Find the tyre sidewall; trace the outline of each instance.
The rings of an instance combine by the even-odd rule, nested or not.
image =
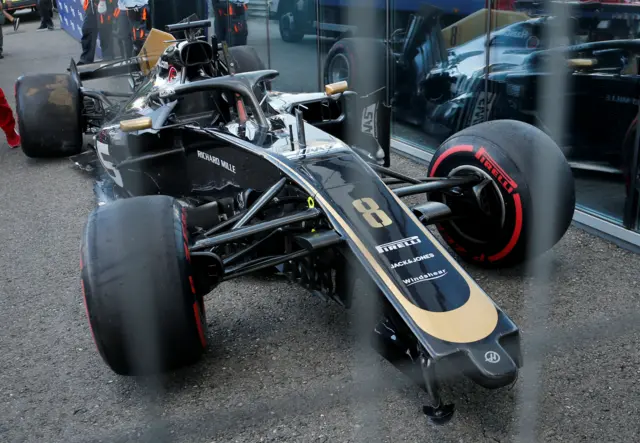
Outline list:
[[[166,321],[166,295],[157,294],[157,299],[147,292],[143,297],[139,290],[136,299],[131,298],[132,294],[113,286],[106,288],[96,288],[95,282],[97,273],[111,272],[115,275],[122,271],[107,269],[99,263],[100,246],[90,238],[97,235],[96,210],[92,213],[87,224],[81,250],[81,281],[85,306],[94,342],[101,356],[114,372],[124,375],[144,374],[175,369],[196,362],[206,346],[206,318],[201,296],[196,294],[188,249],[189,240],[185,221],[186,213],[177,203],[173,202],[171,211],[164,211],[165,218],[161,223],[171,223],[173,230],[164,228],[168,241],[170,236],[173,240],[173,252],[177,264],[180,294],[169,294],[180,299],[173,302],[172,315],[185,316],[175,321]],[[160,351],[160,368],[153,367],[147,368],[144,362],[133,362],[122,333],[127,328],[135,329],[139,318],[141,324],[156,326],[159,339],[169,347]],[[122,267],[132,266],[125,258],[133,255],[128,251],[123,251]],[[141,260],[154,260],[152,252]],[[140,248],[145,246],[136,244],[134,240],[130,248]],[[142,267],[153,272],[153,265]],[[177,346],[175,341],[184,338]],[[166,220],[166,216],[172,216],[172,220]],[[126,221],[135,224],[135,219]],[[171,351],[175,353],[175,359],[172,358]],[[92,247],[97,249],[90,252]]]

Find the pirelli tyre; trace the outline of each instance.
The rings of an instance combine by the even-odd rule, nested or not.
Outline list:
[[[123,375],[140,375],[166,372],[194,363],[200,358],[206,345],[206,325],[204,304],[194,285],[188,244],[189,240],[184,209],[172,198],[165,196],[144,196],[120,200],[100,207],[93,211],[85,228],[81,248],[81,278],[83,293],[92,334],[99,353],[114,372]]]
[[[36,74],[21,76],[16,82],[16,107],[19,130],[22,142],[22,149],[25,155],[32,158],[41,158],[62,157],[75,155],[81,152],[83,145],[82,100],[79,86],[70,74]]]
[[[535,127],[522,122],[510,120],[496,120],[469,127],[451,137],[442,144],[433,156],[428,171],[429,177],[447,177],[474,174],[484,180],[470,190],[457,189],[429,197],[448,205],[459,218],[438,224],[437,228],[444,239],[461,258],[488,267],[513,265],[543,253],[555,245],[567,230],[573,217],[575,202],[575,190],[572,172],[561,150],[549,136]]]

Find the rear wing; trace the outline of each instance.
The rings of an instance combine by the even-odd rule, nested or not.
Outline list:
[[[174,36],[169,33],[153,28],[149,34],[138,56],[133,58],[107,62],[100,62],[78,66],[72,59],[69,70],[73,75],[77,75],[80,81],[85,81],[106,78],[134,73],[141,73],[147,76],[155,66],[165,49],[175,42]]]

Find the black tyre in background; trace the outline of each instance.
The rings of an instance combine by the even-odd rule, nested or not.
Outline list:
[[[16,82],[16,108],[19,130],[22,141],[22,150],[28,157],[37,158],[72,156],[81,152],[83,145],[82,99],[79,84],[68,74],[38,74],[21,76]]]

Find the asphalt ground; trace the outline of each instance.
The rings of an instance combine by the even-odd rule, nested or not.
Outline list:
[[[526,441],[565,442],[634,442],[640,433],[639,340],[640,287],[639,282],[640,257],[572,227],[564,239],[538,262],[552,267],[549,279],[538,279],[522,268],[488,272],[468,267],[473,277],[521,327],[525,346],[525,370],[512,390],[487,391],[462,381],[445,392],[448,401],[455,401],[459,410],[449,426],[430,426],[420,411],[424,396],[358,338],[358,315],[314,298],[297,287],[277,279],[245,278],[223,284],[207,300],[210,349],[200,364],[160,379],[118,377],[109,371],[95,351],[85,317],[78,276],[78,256],[81,231],[94,202],[91,179],[74,170],[68,160],[31,161],[18,150],[11,150],[0,140],[0,191],[2,195],[0,222],[0,442],[18,442],[441,442],[472,443]],[[78,56],[80,46],[61,31],[35,33],[36,21],[23,24],[19,34],[5,33],[5,59],[0,62],[0,86],[11,95],[15,78],[24,73],[63,72],[70,56]],[[393,164],[407,174],[424,174],[424,168],[394,155]],[[540,305],[539,288],[549,289],[548,303]],[[547,311],[549,318],[535,315]]]

